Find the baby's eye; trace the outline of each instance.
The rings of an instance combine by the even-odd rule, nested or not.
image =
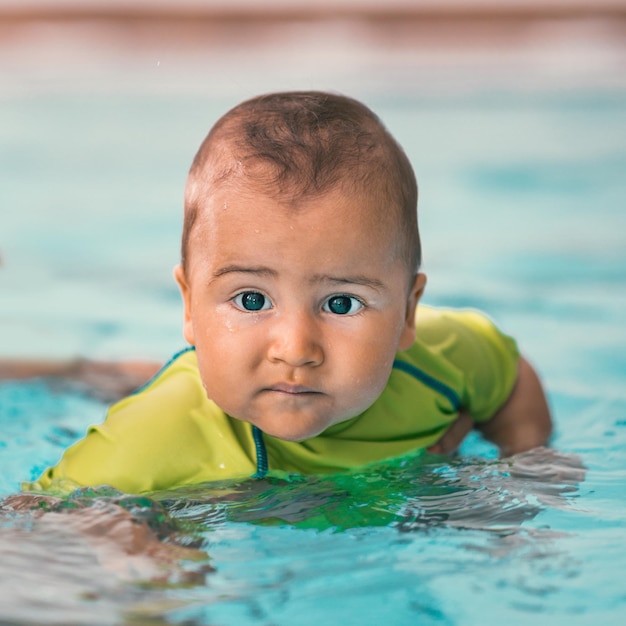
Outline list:
[[[333,295],[323,304],[323,310],[338,315],[347,315],[356,313],[364,307],[363,303],[358,299],[354,297],[345,295]]]
[[[239,293],[233,300],[237,307],[246,311],[259,311],[271,308],[271,303],[264,295],[258,292],[250,291]]]

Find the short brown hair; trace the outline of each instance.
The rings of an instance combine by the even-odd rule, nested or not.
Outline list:
[[[366,106],[352,98],[324,92],[306,91],[272,93],[248,100],[233,108],[217,121],[201,145],[191,166],[185,192],[185,214],[182,241],[182,265],[186,266],[189,237],[199,212],[212,188],[241,173],[252,183],[293,200],[322,194],[340,185],[352,191],[376,194],[382,205],[389,205],[395,216],[401,239],[401,251],[413,276],[418,271],[421,261],[421,250],[417,219],[417,185],[414,173],[407,156],[376,115]]]

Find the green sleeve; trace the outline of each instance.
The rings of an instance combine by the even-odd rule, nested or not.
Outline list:
[[[68,493],[80,486],[108,485],[127,493],[139,493],[163,490],[183,485],[252,475],[256,470],[256,452],[251,429],[248,424],[230,418],[206,396],[198,372],[195,352],[187,351],[176,357],[145,387],[111,407],[103,424],[90,427],[85,438],[68,449],[56,466],[45,471],[38,481],[23,485],[23,490]]]
[[[198,460],[205,452],[203,431],[194,416],[193,397],[199,391],[192,385],[181,384],[181,380],[167,380],[149,392],[126,398],[111,407],[103,424],[90,427],[85,437],[67,450],[58,465],[48,469],[30,489],[67,492],[78,486],[108,485],[128,493],[140,493],[187,482],[196,475]]]
[[[460,391],[461,408],[467,411],[475,421],[480,422],[490,419],[505,402],[511,393],[517,378],[519,359],[519,352],[516,343],[512,338],[500,331],[485,314],[472,310],[424,309],[419,308],[417,329],[418,337],[441,355],[459,372],[462,383]]]

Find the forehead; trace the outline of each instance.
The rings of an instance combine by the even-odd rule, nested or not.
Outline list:
[[[377,257],[381,263],[386,263],[389,258],[397,256],[399,233],[394,217],[396,213],[391,207],[382,206],[378,199],[362,193],[350,193],[342,188],[335,188],[322,195],[291,199],[279,194],[274,196],[240,184],[224,184],[215,189],[200,211],[191,234],[189,255],[191,262],[219,257],[251,257],[266,253],[284,252],[296,257],[303,256],[341,260],[357,259],[364,256]]]

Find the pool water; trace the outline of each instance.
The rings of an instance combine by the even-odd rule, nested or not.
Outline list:
[[[552,448],[498,461],[493,447],[472,435],[454,459],[432,456],[403,459],[350,475],[272,479],[207,485],[140,498],[90,489],[66,501],[41,503],[38,512],[5,510],[0,519],[0,622],[15,624],[377,624],[384,621],[393,624],[621,624],[626,618],[626,504],[626,176],[626,92],[620,87],[592,90],[586,87],[521,89],[484,87],[438,93],[383,84],[352,81],[350,93],[369,102],[407,149],[420,181],[420,205],[429,304],[480,307],[515,337],[544,378],[557,425]],[[207,88],[155,89],[107,77],[110,90],[89,83],[37,84],[11,91],[0,100],[0,256],[0,356],[166,359],[181,346],[179,299],[170,272],[177,261],[181,198],[186,170],[200,140],[219,113],[255,91],[310,85],[276,79],[259,89],[259,81],[216,93]],[[22,480],[34,478],[105,413],[105,405],[67,382],[38,380],[0,383],[0,497],[16,493]],[[101,520],[120,537],[142,529],[166,547],[166,555],[144,560],[143,550],[118,552]],[[331,80],[316,86],[346,90]]]

